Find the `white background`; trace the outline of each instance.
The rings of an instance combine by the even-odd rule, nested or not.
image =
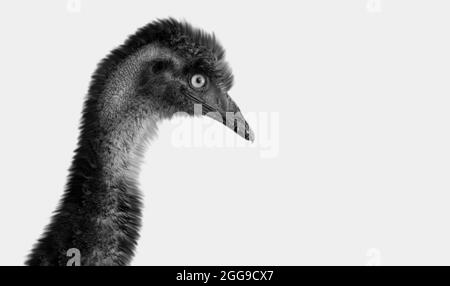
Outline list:
[[[172,141],[173,123],[167,122],[161,125],[158,139],[149,147],[140,177],[145,206],[141,236],[132,265],[351,265],[450,264],[450,182],[449,178],[450,164],[450,84],[450,3],[446,1],[385,0],[371,7],[367,0],[253,1],[83,1],[68,8],[67,1],[0,1],[0,123],[1,129],[0,160],[0,265],[20,265],[47,223],[61,196],[77,139],[81,108],[91,75],[100,59],[138,28],[155,19],[173,16],[215,33],[224,45],[237,82],[230,93],[244,112],[276,112],[280,118],[275,129],[251,120],[257,136],[268,131],[279,147],[273,158],[262,158],[263,144],[257,140],[253,148],[177,148]],[[224,127],[205,118],[199,120],[221,131]]]

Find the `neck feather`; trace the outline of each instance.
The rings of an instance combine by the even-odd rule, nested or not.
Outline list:
[[[79,142],[72,164],[66,190],[58,208],[44,234],[35,246],[26,263],[30,265],[65,265],[70,258],[66,255],[69,249],[75,248],[80,251],[81,265],[125,265],[129,263],[135,249],[140,223],[141,209],[140,194],[137,181],[141,159],[148,141],[156,134],[157,126],[160,116],[150,109],[136,112],[136,106],[130,105],[126,97],[135,96],[139,75],[144,64],[157,56],[161,56],[162,51],[152,46],[146,46],[116,66],[109,74],[103,75],[103,80],[92,84],[85,106]]]

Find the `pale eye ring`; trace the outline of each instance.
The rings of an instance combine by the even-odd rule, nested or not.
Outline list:
[[[203,88],[206,84],[206,77],[200,74],[196,74],[191,77],[190,82],[192,87],[198,89]]]

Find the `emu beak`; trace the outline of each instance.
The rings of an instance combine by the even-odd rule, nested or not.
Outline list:
[[[206,96],[205,100],[210,102],[206,104],[209,105],[209,109],[213,108],[213,110],[206,113],[206,115],[222,123],[246,140],[250,140],[252,143],[255,139],[255,135],[242,114],[238,106],[230,96],[226,93],[222,93],[218,94],[216,92],[214,103],[212,103]]]
[[[228,127],[243,138],[252,142],[254,141],[254,133],[240,111],[240,109],[231,97],[227,94],[223,97],[225,98],[223,106],[218,111],[222,118],[221,121]]]
[[[249,125],[241,113],[239,107],[234,101],[227,93],[222,93],[218,91],[206,95],[202,101],[197,101],[198,104],[195,106],[202,106],[201,110],[202,114],[212,118],[222,123],[231,129],[236,133],[245,139],[253,142],[255,137],[254,134]]]

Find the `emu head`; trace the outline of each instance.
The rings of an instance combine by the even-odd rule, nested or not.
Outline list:
[[[169,118],[178,113],[187,114],[192,116],[201,115],[206,115],[226,125],[247,140],[253,140],[254,136],[248,124],[243,117],[237,104],[229,97],[228,92],[232,86],[233,78],[231,71],[224,58],[224,50],[213,35],[208,34],[184,22],[169,19],[156,21],[140,29],[121,46],[110,54],[100,66],[95,78],[106,78],[109,83],[104,88],[109,96],[104,102],[110,119],[124,110],[132,110],[142,114],[157,114],[159,118]],[[101,76],[109,71],[111,75]]]

